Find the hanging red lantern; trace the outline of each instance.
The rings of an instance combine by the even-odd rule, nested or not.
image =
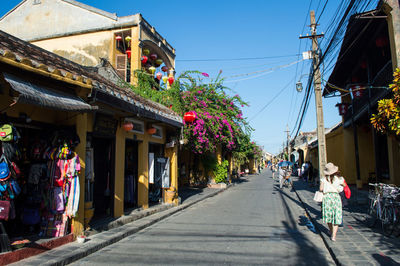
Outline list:
[[[161,80],[162,76],[162,73],[161,72],[157,72],[156,77],[158,80]]]
[[[157,128],[152,128],[154,127],[150,128],[147,130],[147,133],[151,135],[155,134],[157,130],[155,129]]]
[[[348,109],[348,104],[346,103],[338,103],[337,102],[336,107],[338,107],[339,111],[339,115],[343,116],[344,115],[345,115]]]
[[[123,129],[128,132],[129,131],[131,131],[134,127],[133,123],[131,122],[125,122],[123,125]]]
[[[157,57],[157,54],[152,54],[149,56],[152,61],[153,59],[153,61],[157,59],[158,55]]]
[[[142,56],[141,59],[142,64],[146,64],[148,60],[148,57],[146,56]]]
[[[130,58],[131,58],[131,50],[126,50],[127,57]]]
[[[359,86],[353,86],[351,89],[351,91],[353,98],[358,99],[362,97],[363,95],[363,90],[366,88]]]
[[[168,71],[168,67],[166,66],[164,66],[160,69],[164,72],[167,72]]]
[[[118,36],[115,37],[116,41],[122,41],[122,37],[118,35]]]
[[[196,118],[196,113],[192,111],[187,112],[185,113],[183,118],[186,123],[192,123]]]
[[[168,79],[169,85],[173,85],[172,84],[174,81],[174,77],[172,76],[171,75]]]

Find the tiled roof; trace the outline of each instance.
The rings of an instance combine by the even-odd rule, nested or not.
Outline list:
[[[59,77],[68,80],[84,87],[88,87],[97,89],[112,97],[114,97],[136,108],[132,109],[141,110],[141,114],[153,113],[164,118],[163,122],[175,125],[182,125],[182,118],[174,112],[166,107],[137,95],[129,89],[120,87],[96,73],[88,71],[85,67],[71,61],[41,48],[10,35],[0,30],[0,57],[9,59],[8,62],[17,63],[48,73],[48,76],[55,78]],[[154,118],[154,115],[149,114],[148,118]]]

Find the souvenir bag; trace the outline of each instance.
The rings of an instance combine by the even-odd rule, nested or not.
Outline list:
[[[317,202],[322,202],[323,197],[323,193],[319,191],[316,191],[314,197],[314,199],[313,200]]]
[[[0,181],[4,181],[8,179],[10,176],[11,175],[8,163],[6,158],[3,154],[0,158]]]
[[[346,182],[347,181],[344,181],[344,185],[345,185],[343,190],[345,194],[345,197],[348,199],[350,199],[351,195],[351,191],[349,187]]]
[[[20,194],[21,193],[21,189],[17,181],[13,179],[13,181],[12,179],[9,183],[9,187],[10,186],[13,192],[16,196]]]
[[[15,178],[19,178],[21,175],[21,171],[15,162],[11,162],[11,170],[13,174],[13,175]]]
[[[10,202],[8,201],[0,201],[0,220],[8,220],[9,216],[10,206]]]
[[[0,128],[0,141],[7,142],[12,141],[14,140],[13,133],[13,127],[9,124],[3,124]]]
[[[63,212],[65,208],[64,203],[64,199],[63,192],[61,187],[55,187],[54,190],[54,210],[58,212]]]

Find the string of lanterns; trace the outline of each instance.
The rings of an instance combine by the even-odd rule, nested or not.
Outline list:
[[[143,68],[148,72],[147,74],[152,76],[156,78],[159,82],[162,81],[166,84],[170,86],[174,83],[175,80],[172,73],[168,74],[167,72],[169,71],[168,67],[165,65],[161,67],[161,72],[160,71],[156,73],[157,68],[161,66],[165,62],[155,53],[151,53],[150,49],[144,48],[142,51],[141,63]],[[132,37],[127,35],[124,39],[123,34],[115,36],[116,44],[117,49],[126,54],[129,59],[132,55],[131,49],[131,45]],[[161,73],[163,72],[166,74]]]

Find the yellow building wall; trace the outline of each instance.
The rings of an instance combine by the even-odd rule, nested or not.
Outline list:
[[[358,135],[358,139],[360,168],[360,177],[363,184],[368,184],[369,173],[375,172],[375,157],[373,139],[372,132],[369,128],[365,127],[358,127],[357,131]]]
[[[44,49],[66,58],[72,61],[85,66],[97,66],[100,62],[100,58],[108,58],[112,62],[114,56],[112,52],[114,39],[114,31],[101,31],[99,32],[87,33],[79,35],[74,35],[38,41],[32,43]]]
[[[327,134],[326,135],[327,158],[327,162],[331,162],[336,165],[338,166],[340,171],[343,171],[345,166],[344,149],[343,128],[341,127],[336,130]]]
[[[396,185],[400,185],[400,141],[398,140],[393,136],[388,136],[388,153],[390,177],[390,181],[389,182]]]

